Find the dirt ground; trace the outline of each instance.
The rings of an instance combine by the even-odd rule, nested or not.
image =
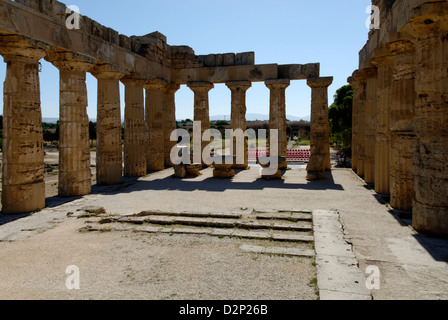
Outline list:
[[[260,245],[264,241],[233,238],[216,238],[200,235],[158,234],[143,234],[132,232],[79,232],[86,224],[86,220],[67,216],[85,205],[97,205],[113,193],[98,189],[91,195],[78,199],[70,199],[54,205],[57,193],[57,168],[58,158],[57,149],[46,149],[45,163],[48,170],[46,174],[46,194],[50,207],[31,215],[20,215],[15,218],[0,216],[0,299],[133,299],[155,300],[184,299],[241,300],[275,299],[290,300],[318,300],[316,289],[316,270],[314,258],[256,254],[244,252],[238,248],[243,244]],[[65,270],[73,264],[80,269],[80,290],[68,290],[65,283],[69,275]],[[92,152],[92,184],[95,185],[95,152]],[[131,195],[126,201],[133,202]],[[162,175],[171,175],[165,170]],[[119,212],[108,208],[108,212]],[[157,173],[151,176],[157,179]],[[164,196],[170,196],[168,190]],[[180,211],[182,205],[176,205]]]

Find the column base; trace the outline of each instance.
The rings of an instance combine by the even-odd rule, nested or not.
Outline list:
[[[306,170],[307,170],[307,173],[306,180],[310,181],[317,180],[322,180],[326,179],[325,173],[326,169],[326,155],[324,154],[312,154]]]
[[[17,214],[24,213],[33,212],[37,210],[45,208],[45,182],[37,182],[39,183],[20,185],[12,185],[4,186],[2,193],[2,212],[5,214]]]
[[[414,200],[412,220],[412,224],[413,228],[419,231],[427,232],[434,235],[443,236],[448,236],[448,207],[438,207],[421,204]]]
[[[103,176],[99,177],[97,173],[97,184],[100,185],[113,185],[120,184],[123,182],[122,175],[122,170],[121,166],[117,166],[119,167],[112,167],[104,168],[101,170]]]
[[[281,179],[282,177],[282,172],[280,169],[262,168],[260,170],[260,174],[262,179]]]
[[[64,197],[71,197],[82,196],[87,195],[91,193],[92,184],[91,177],[91,171],[90,170],[83,172],[60,172],[59,187],[59,196]]]

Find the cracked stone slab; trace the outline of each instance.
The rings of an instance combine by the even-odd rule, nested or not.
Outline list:
[[[340,220],[339,212],[331,210],[317,210],[313,212],[314,233],[316,256],[318,286],[321,300],[372,300],[370,289],[367,288],[365,275],[360,268],[352,247],[348,240],[348,237]]]

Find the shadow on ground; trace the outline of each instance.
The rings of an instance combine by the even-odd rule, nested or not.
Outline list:
[[[178,179],[171,175],[163,178],[150,181],[144,180],[137,180],[131,184],[128,183],[122,187],[116,185],[114,190],[110,188],[98,187],[94,188],[95,192],[106,192],[109,194],[120,194],[148,190],[161,191],[165,190],[170,191],[198,191],[221,192],[228,190],[261,190],[269,188],[274,189],[296,189],[313,190],[317,191],[322,190],[333,190],[344,191],[343,187],[335,183],[331,171],[327,171],[326,175],[327,179],[323,180],[300,183],[287,183],[282,179],[265,179],[259,178],[253,181],[246,182],[236,181],[229,179],[218,179],[209,177],[199,181],[195,178]]]

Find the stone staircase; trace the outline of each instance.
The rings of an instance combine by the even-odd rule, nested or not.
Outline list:
[[[309,211],[291,211],[263,212],[252,210],[247,210],[243,212],[223,213],[205,213],[183,212],[176,213],[170,212],[144,211],[138,214],[122,216],[112,216],[102,213],[94,216],[95,219],[86,221],[87,226],[79,230],[93,232],[128,231],[153,234],[180,234],[235,238],[247,241],[240,246],[242,251],[264,254],[269,254],[290,256],[315,257],[312,215]]]

